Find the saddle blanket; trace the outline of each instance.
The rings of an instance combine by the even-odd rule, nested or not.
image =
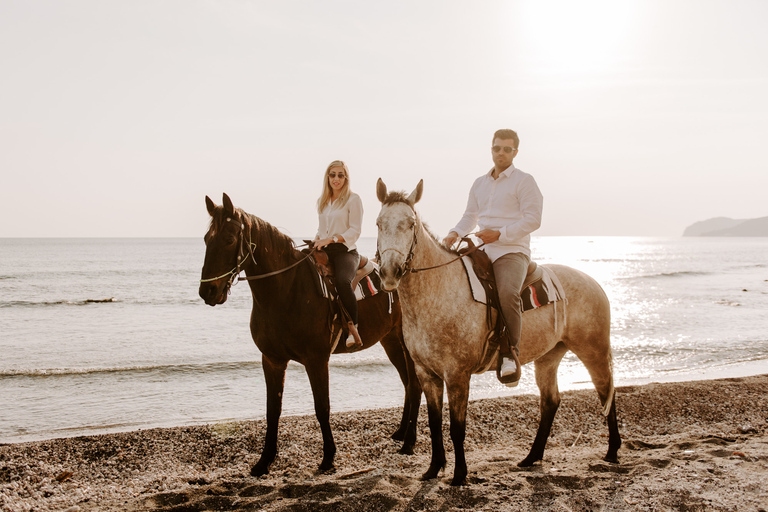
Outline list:
[[[358,301],[375,295],[381,291],[381,282],[379,274],[378,265],[370,259],[367,264],[362,268],[358,270],[352,284],[355,295]],[[330,289],[324,278],[317,273],[320,288],[322,296],[329,299],[334,299],[336,295],[335,289]]]
[[[521,291],[522,305],[522,311],[528,311],[552,303],[565,299],[565,293],[556,275],[548,267],[540,266],[542,270],[542,278],[532,283]],[[474,300],[487,305],[487,300],[485,290],[476,275],[473,267],[472,260],[468,257],[463,257],[462,261],[469,279]]]

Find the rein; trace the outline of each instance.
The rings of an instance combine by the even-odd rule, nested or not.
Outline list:
[[[432,266],[414,269],[415,268],[405,269],[411,273],[416,273],[428,270],[439,268],[450,264],[455,262],[468,255],[474,252],[485,245],[485,241],[479,245],[473,247],[464,253],[453,259],[447,262]],[[462,237],[463,241],[466,237]]]
[[[307,259],[316,251],[313,247],[310,252],[306,256],[294,263],[282,269],[264,274],[261,274],[253,276],[248,276],[242,277],[238,276],[238,281],[246,281],[263,279],[277,275],[287,271],[297,266],[303,262]]]

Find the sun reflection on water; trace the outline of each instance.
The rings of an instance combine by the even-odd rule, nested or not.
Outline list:
[[[744,309],[746,290],[733,282],[750,282],[753,288],[768,281],[754,277],[762,266],[753,262],[764,259],[760,244],[748,243],[746,252],[734,241],[732,248],[717,240],[629,237],[532,237],[532,258],[540,264],[562,264],[578,269],[594,278],[603,288],[611,303],[611,331],[616,385],[657,380],[682,380],[682,376],[722,372],[724,367],[739,363],[750,364],[768,358],[768,341],[758,319],[760,315],[766,318],[767,290],[761,295],[746,296],[755,303],[751,310]],[[592,387],[588,372],[574,354],[568,352],[557,371],[560,390]],[[506,392],[491,373],[473,379],[473,398]],[[532,365],[526,365],[520,385],[515,393],[537,393]],[[744,331],[738,334],[727,327],[729,320],[739,325]]]

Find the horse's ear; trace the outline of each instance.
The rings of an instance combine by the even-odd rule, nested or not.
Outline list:
[[[231,200],[227,194],[223,192],[223,204],[225,212],[229,215],[232,216],[234,215],[235,211],[234,207]]]
[[[421,198],[423,190],[423,179],[419,181],[419,182],[414,190],[408,198],[408,202],[412,205],[415,205]]]
[[[384,202],[387,196],[387,188],[382,179],[380,177],[377,182],[376,190],[377,192],[377,196],[380,202]]]
[[[213,216],[216,206],[214,202],[206,195],[205,199],[206,203],[207,210],[211,216]]]

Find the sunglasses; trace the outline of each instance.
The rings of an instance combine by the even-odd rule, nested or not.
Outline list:
[[[337,174],[335,173],[329,173],[328,176],[329,178],[333,179],[337,177],[337,176],[341,179],[347,178],[346,177],[346,175],[342,173]]]
[[[517,149],[518,148],[514,148],[507,146],[503,146],[505,147],[494,145],[496,146],[492,146],[492,150],[494,153],[498,153],[502,150],[506,153],[508,154],[513,152],[513,151]]]

